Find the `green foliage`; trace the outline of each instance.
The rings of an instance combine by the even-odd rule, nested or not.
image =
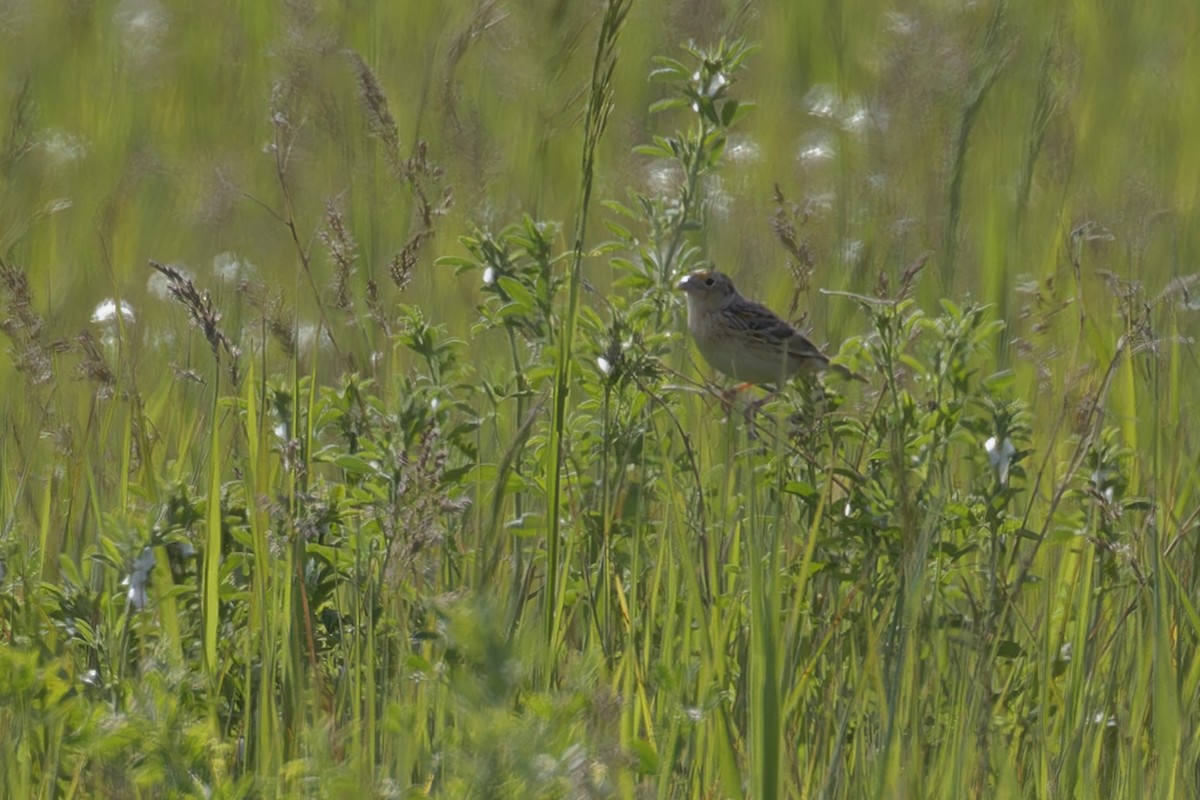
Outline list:
[[[603,6],[483,3],[248,6],[219,23],[181,5],[170,18],[109,4],[31,11],[5,19],[4,227],[0,228],[0,327],[10,345],[0,500],[0,795],[15,797],[889,797],[1196,796],[1200,683],[1195,449],[1200,443],[1184,402],[1194,383],[1195,152],[1200,105],[1179,88],[1194,71],[1195,12],[1014,9],[1003,3],[959,9],[796,5],[730,15],[677,4],[652,9],[614,0]],[[675,282],[706,263],[736,274],[741,288],[798,321],[868,383],[800,379],[776,393],[734,392],[696,377]],[[756,247],[761,220],[776,234],[779,254]],[[61,279],[55,262],[105,266]],[[211,257],[212,275],[170,263]],[[663,30],[703,40],[674,51]]]

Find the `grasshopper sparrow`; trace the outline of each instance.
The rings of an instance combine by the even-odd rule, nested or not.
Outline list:
[[[831,368],[845,378],[866,380],[842,366],[835,364],[794,327],[760,304],[749,300],[739,294],[728,276],[715,270],[697,270],[684,277],[675,287],[685,292],[688,306],[688,329],[705,360],[718,371],[736,380],[757,384],[781,384],[798,373],[809,375]]]

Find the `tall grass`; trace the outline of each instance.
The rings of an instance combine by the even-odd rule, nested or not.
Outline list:
[[[1196,133],[1196,11],[1166,4],[1121,8],[787,3],[765,6],[605,3],[250,4],[227,13],[103,1],[1,11],[0,325],[8,341],[0,451],[0,792],[7,797],[895,797],[1196,796],[1198,787],[1197,432],[1184,403],[1195,386]],[[674,281],[708,263],[796,322],[869,382],[799,381],[777,393],[731,393],[691,356]]]

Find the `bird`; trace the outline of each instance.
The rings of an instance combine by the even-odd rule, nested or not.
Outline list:
[[[863,377],[833,362],[797,329],[761,304],[747,299],[738,292],[729,276],[714,269],[699,269],[686,275],[675,286],[686,294],[688,330],[705,360],[718,371],[735,380],[750,384],[781,384],[797,374],[808,376],[831,369],[845,378],[866,381]]]

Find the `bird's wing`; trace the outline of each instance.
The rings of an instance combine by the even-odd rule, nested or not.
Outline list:
[[[761,304],[743,299],[740,303],[725,312],[731,326],[746,333],[748,337],[768,346],[784,350],[790,359],[797,359],[809,369],[826,367],[829,363],[829,358],[794,327]]]
[[[759,303],[744,300],[731,312],[726,312],[732,326],[763,342],[778,346],[782,346],[798,333],[792,326],[777,316],[767,308]]]
[[[792,328],[793,335],[787,340],[787,348],[789,355],[803,359],[816,361],[823,365],[829,364],[829,359],[825,354],[803,335]]]

